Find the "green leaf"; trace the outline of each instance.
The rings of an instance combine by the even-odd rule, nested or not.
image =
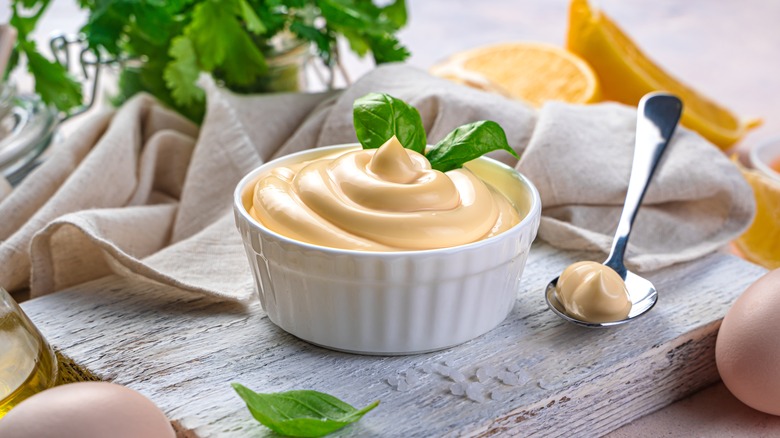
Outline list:
[[[232,12],[233,8],[211,1],[203,1],[194,8],[192,21],[185,32],[192,42],[198,57],[199,65],[206,71],[210,72],[220,68],[228,86],[235,85],[249,85],[260,75],[264,74],[268,69],[263,55],[248,33],[244,30],[236,16]]]
[[[34,43],[20,40],[20,47],[27,59],[27,65],[29,72],[35,77],[35,90],[44,102],[55,105],[60,111],[65,111],[82,104],[82,93],[80,83],[70,76],[64,67],[56,62],[50,61],[41,55],[36,49]]]
[[[18,31],[19,40],[26,40],[28,35],[32,33],[39,20],[49,5],[51,0],[13,0],[11,7],[13,13],[9,23]],[[26,15],[22,14],[22,8],[28,13],[32,13],[32,15]],[[37,10],[33,9],[37,6]]]
[[[376,64],[380,64],[390,62],[395,62],[402,61],[409,57],[410,53],[396,38],[389,34],[376,37],[378,36],[370,36],[368,40]]]
[[[248,4],[246,0],[239,0],[240,15],[243,19],[245,23],[248,30],[256,35],[264,34],[267,30],[265,26],[249,4]]]
[[[315,43],[318,50],[323,56],[323,57],[328,63],[332,48],[336,43],[335,39],[319,29],[299,21],[294,21],[290,26],[290,30],[298,36],[298,37]]]
[[[244,401],[255,419],[278,434],[296,437],[320,437],[333,432],[359,420],[378,405],[378,400],[359,410],[333,396],[320,392],[308,390],[299,390],[277,393],[264,394],[256,393],[240,384],[233,382],[232,387]]]
[[[389,4],[382,9],[382,11],[394,25],[398,28],[404,27],[406,25],[408,17],[406,5],[405,0],[396,0]]]
[[[517,154],[508,144],[504,130],[494,121],[480,121],[460,126],[454,130],[432,148],[426,156],[431,164],[432,168],[443,172],[460,168],[465,163],[492,151],[501,149],[505,150],[515,157],[520,158]]]
[[[319,0],[317,3],[320,9],[322,15],[329,24],[353,29],[359,31],[369,31],[379,33],[393,31],[388,21],[381,20],[379,9],[373,5],[370,1],[359,2],[357,3],[352,0]]]
[[[120,54],[121,50],[119,44],[127,18],[130,13],[130,8],[125,5],[120,3],[112,7],[107,5],[93,10],[90,14],[87,22],[81,29],[86,36],[90,48],[95,49],[102,47],[109,53],[116,56]]]
[[[362,57],[366,55],[370,49],[370,47],[363,36],[359,33],[347,28],[342,28],[344,29],[339,29],[343,35],[349,43],[352,50],[354,52],[360,57]]]
[[[173,40],[170,49],[169,54],[173,59],[165,68],[163,76],[165,80],[167,87],[171,90],[171,94],[178,105],[189,105],[195,102],[203,101],[205,98],[205,92],[196,83],[199,77],[200,69],[197,63],[196,55],[190,39],[184,36],[179,36]]]
[[[258,48],[245,32],[241,31],[241,33],[235,38],[233,47],[235,51],[230,52],[225,58],[223,65],[226,82],[228,86],[239,86],[250,85],[260,76],[266,73],[268,69],[265,58]]]
[[[401,100],[386,94],[378,93],[370,93],[354,101],[353,108],[353,120],[356,133],[358,139],[365,149],[378,148],[394,135],[404,147],[423,154],[426,146],[426,135],[419,112],[413,107]]]
[[[221,35],[222,31],[234,34],[240,25],[228,8],[211,1],[207,0],[197,4],[194,9],[191,23],[185,31],[192,41],[198,55],[201,66],[207,71],[211,71],[215,68],[222,65],[228,53],[232,49],[228,35]]]

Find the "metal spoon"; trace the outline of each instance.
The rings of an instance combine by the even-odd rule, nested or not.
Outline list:
[[[551,310],[565,320],[586,327],[605,327],[623,324],[648,312],[657,302],[657,291],[651,282],[627,270],[623,260],[632,225],[655,170],[675,130],[682,111],[682,103],[678,97],[664,93],[651,93],[644,96],[639,103],[634,156],[626,198],[609,256],[603,264],[611,268],[621,276],[626,284],[632,306],[627,318],[618,321],[597,323],[580,320],[566,313],[563,305],[559,301],[556,293],[557,277],[548,284],[545,293],[547,303]]]

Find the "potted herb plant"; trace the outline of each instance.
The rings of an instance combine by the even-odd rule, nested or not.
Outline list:
[[[121,102],[139,91],[145,91],[194,120],[199,121],[203,117],[205,96],[197,81],[201,72],[210,73],[221,85],[239,92],[289,91],[295,88],[297,72],[312,46],[327,67],[333,68],[339,61],[337,40],[340,36],[347,40],[352,51],[363,57],[370,53],[377,64],[407,59],[409,53],[394,34],[407,23],[405,0],[394,0],[381,7],[368,0],[79,0],[79,5],[90,13],[81,30],[90,49],[102,57],[117,60],[121,66],[117,100]],[[81,104],[81,86],[60,64],[41,55],[30,35],[51,0],[12,0],[12,24],[20,32],[12,62],[14,66],[22,56],[27,59],[27,68],[34,77],[36,91],[45,101],[64,111]]]

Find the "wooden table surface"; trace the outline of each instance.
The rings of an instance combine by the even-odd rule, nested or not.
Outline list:
[[[454,360],[453,364],[469,372],[478,363],[508,364],[514,358],[531,357],[527,371],[544,362],[538,352],[527,352],[540,345],[512,342],[521,334],[538,333],[546,342],[570,333],[570,329],[556,324],[538,303],[528,305],[521,299],[508,321],[488,336],[443,353],[407,358],[371,358],[346,356],[309,346],[275,329],[256,306],[249,312],[191,300],[185,297],[155,298],[155,288],[111,279],[27,303],[23,305],[56,345],[105,377],[141,390],[158,402],[183,430],[196,430],[198,436],[261,435],[235,397],[220,385],[236,379],[256,389],[289,389],[302,385],[343,388],[345,392],[333,391],[356,405],[380,398],[382,406],[344,434],[359,436],[382,433],[400,437],[402,431],[424,430],[436,435],[507,430],[523,434],[532,429],[514,428],[509,422],[543,428],[550,421],[566,421],[553,415],[562,404],[561,390],[582,396],[580,410],[596,408],[606,416],[600,421],[575,424],[572,430],[589,431],[588,435],[606,433],[624,423],[625,418],[608,417],[609,409],[586,402],[592,396],[599,375],[575,372],[567,386],[545,383],[535,375],[528,388],[500,387],[509,393],[505,402],[488,401],[480,404],[447,396],[448,380],[440,375],[424,376],[420,387],[408,392],[394,391],[383,379],[410,366]],[[742,149],[780,133],[780,58],[776,55],[780,42],[780,2],[772,0],[729,1],[725,0],[603,0],[596,2],[626,30],[645,52],[676,76],[742,115],[762,117],[766,123],[743,140]],[[480,45],[511,40],[533,40],[561,44],[565,39],[567,0],[491,0],[481,1],[409,0],[410,24],[400,35],[413,54],[410,63],[425,68],[455,52]],[[666,357],[678,345],[710,345],[717,321],[734,297],[762,271],[736,259],[714,256],[697,263],[654,275],[653,279],[673,290],[693,287],[677,284],[688,268],[696,280],[727,293],[703,320],[677,313],[670,306],[678,296],[663,297],[658,309],[635,327],[615,332],[626,339],[658,324],[667,329],[652,357]],[[699,422],[711,403],[735,403],[721,386],[616,431],[615,436],[634,436],[649,425],[666,424],[658,433],[708,436],[734,434],[761,435],[759,426],[770,424],[768,436],[780,426],[774,418],[749,411],[729,418],[735,425],[704,428]],[[647,387],[628,417],[633,418],[655,410],[715,378],[711,364],[711,351],[704,349],[690,363],[692,367],[709,356],[710,366],[679,393],[665,385],[688,375],[679,373],[658,384],[659,396],[651,396],[654,387]],[[37,36],[43,42],[52,29],[74,31],[84,19],[71,2],[57,1],[42,22]],[[573,255],[551,256],[543,246],[531,258],[522,297],[531,292]],[[242,328],[241,349],[226,357],[217,339],[231,340],[231,335],[214,333],[220,326]],[[297,370],[311,375],[300,380],[298,373],[280,366],[308,360],[328,363],[328,367],[303,366]],[[428,420],[417,414],[418,402],[430,405],[434,423],[444,429],[425,428]],[[371,68],[367,62],[349,58],[347,64],[354,77]],[[607,349],[612,335],[574,334],[573,339],[594,338],[599,346]],[[125,324],[148,324],[133,335],[122,331]],[[699,342],[678,344],[683,333],[695,333]],[[0,22],[7,18],[7,10],[0,6]],[[600,366],[612,369],[620,364],[603,362]],[[226,423],[242,429],[224,431]],[[585,357],[582,350],[567,360]],[[181,328],[191,324],[197,326],[191,332]],[[557,402],[544,411],[548,399]],[[668,327],[670,318],[680,324]],[[198,349],[213,353],[204,356]]]
[[[572,261],[599,258],[594,254],[572,254],[537,242],[531,250],[513,311],[499,327],[468,343],[439,352],[399,357],[365,356],[329,351],[296,339],[274,326],[256,302],[248,308],[209,300],[146,281],[110,277],[24,303],[23,307],[54,347],[99,377],[134,388],[155,401],[174,423],[181,437],[269,437],[269,430],[258,426],[229,384],[234,381],[260,392],[311,389],[328,392],[358,407],[381,399],[378,409],[335,436],[427,437],[436,436],[601,436],[717,381],[713,348],[721,317],[744,288],[764,273],[763,269],[729,255],[713,254],[697,261],[646,274],[659,290],[660,301],[650,313],[624,327],[601,330],[586,329],[564,322],[548,310],[542,294],[547,283]],[[454,394],[451,386],[463,380],[477,388],[478,396],[470,398]],[[479,381],[477,370],[491,368],[514,375]]]

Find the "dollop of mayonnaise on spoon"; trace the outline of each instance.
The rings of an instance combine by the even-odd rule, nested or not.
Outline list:
[[[557,280],[556,291],[559,300],[569,314],[581,320],[592,322],[608,322],[624,320],[628,315],[632,306],[625,283],[618,273],[609,267],[593,261],[581,261],[568,266]]]

